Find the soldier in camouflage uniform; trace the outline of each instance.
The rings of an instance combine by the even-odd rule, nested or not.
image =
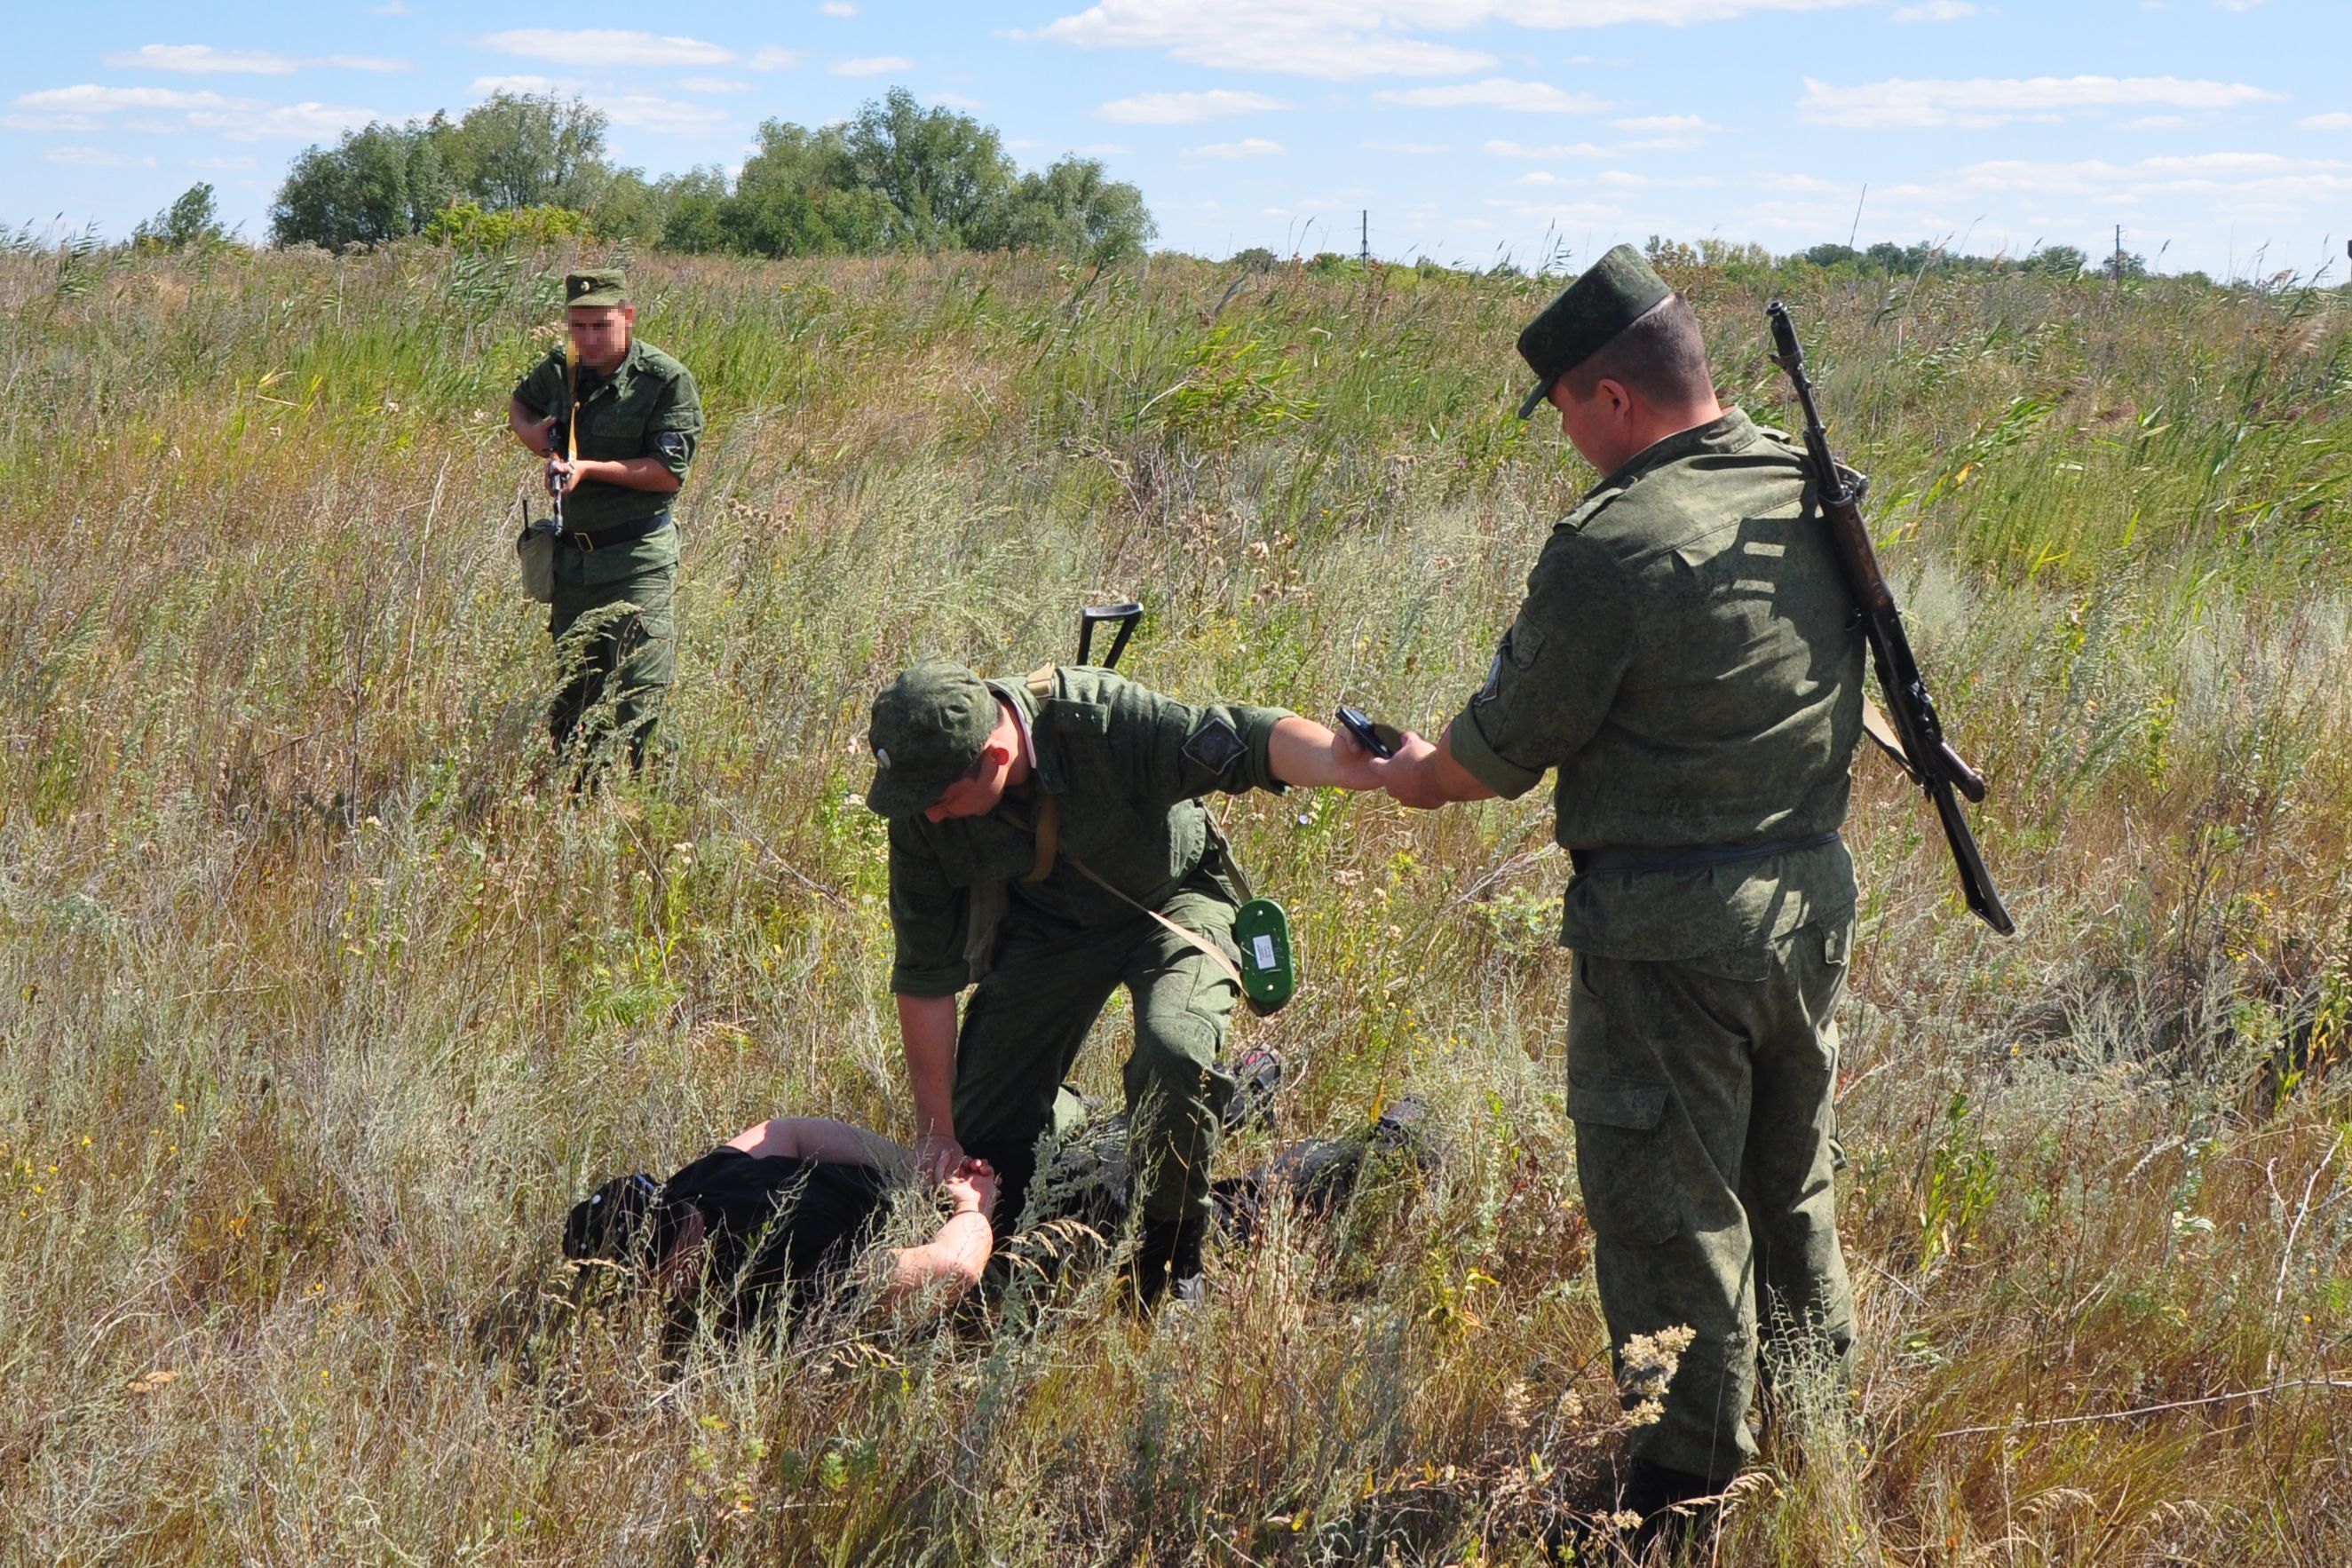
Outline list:
[[[1862,648],[1832,545],[1811,504],[1801,447],[1717,405],[1696,319],[1635,251],[1620,246],[1574,283],[1523,332],[1518,348],[1541,380],[1521,413],[1551,401],[1571,442],[1605,477],[1549,534],[1486,682],[1434,747],[1415,735],[1380,770],[1391,795],[1411,806],[1525,794],[1555,768],[1557,840],[1572,857],[1560,942],[1575,952],[1568,1043],[1569,1100],[1601,1302],[1614,1342],[1686,1324],[1696,1335],[1666,1394],[1663,1421],[1634,1432],[1625,1503],[1644,1512],[1716,1489],[1755,1453],[1746,1419],[1757,1386],[1759,1331],[1771,1366],[1795,1356],[1844,1373],[1854,1319],[1833,1218],[1834,1009],[1844,977],[1856,893],[1851,859],[1839,837],[1862,721]]]
[[[566,531],[558,538],[550,630],[569,675],[552,704],[549,725],[559,753],[581,741],[591,751],[608,735],[626,739],[633,765],[641,765],[654,736],[675,668],[674,590],[679,547],[670,509],[692,463],[703,423],[697,383],[681,363],[634,335],[635,310],[620,270],[600,269],[571,275],[565,279],[566,327],[579,363],[568,368],[563,348],[555,348],[517,385],[510,399],[509,427],[525,447],[548,461],[548,488],[563,493]],[[575,438],[579,460],[568,460]]]
[[[1240,986],[1231,925],[1246,887],[1201,796],[1297,784],[1370,788],[1370,758],[1320,725],[1270,707],[1186,704],[1091,667],[1050,668],[1026,679],[990,681],[947,659],[929,659],[903,671],[875,700],[869,739],[877,767],[866,804],[889,820],[889,908],[897,948],[892,973],[922,1150],[939,1171],[969,1155],[987,1161],[1003,1178],[999,1215],[1014,1226],[1060,1087],[1110,993],[1124,984],[1133,999],[1135,1038],[1123,1072],[1141,1231],[1130,1274],[1136,1299],[1149,1307],[1171,1287],[1191,1295],[1212,1213],[1210,1166],[1233,1080],[1219,1062]],[[974,986],[959,1029],[956,996]]]

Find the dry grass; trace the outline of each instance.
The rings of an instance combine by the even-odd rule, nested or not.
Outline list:
[[[0,1131],[15,1215],[0,1231],[0,1552],[21,1563],[1519,1563],[1605,1448],[1610,1401],[1560,1102],[1565,970],[1548,936],[1560,867],[1537,800],[1426,818],[1343,798],[1251,801],[1228,812],[1248,859],[1301,924],[1308,988],[1259,1035],[1290,1056],[1289,1131],[1339,1130],[1407,1089],[1437,1103],[1455,1155],[1426,1188],[1376,1187],[1331,1235],[1295,1229],[1218,1267],[1213,1309],[1150,1334],[1108,1312],[1097,1285],[1017,1299],[990,1333],[858,1321],[698,1354],[669,1380],[644,1320],[571,1311],[552,1254],[562,1207],[604,1173],[666,1165],[771,1111],[844,1114],[902,1133],[877,824],[852,802],[867,694],[918,648],[1014,669],[1065,652],[1077,601],[1138,593],[1153,606],[1134,672],[1176,691],[1441,717],[1475,679],[1549,518],[1588,480],[1558,439],[1512,420],[1510,338],[1535,286],[1448,276],[1276,274],[1217,309],[1230,279],[1186,261],[1096,278],[1032,260],[646,264],[645,331],[698,369],[714,421],[688,507],[677,763],[668,774],[568,806],[536,751],[546,647],[507,554],[520,463],[496,415],[541,331],[560,257],[514,262],[407,249],[362,258],[0,258]],[[1948,715],[1997,787],[1979,826],[2022,931],[2004,944],[1964,918],[1924,812],[1873,771],[1852,831],[1869,900],[1847,1031],[1845,1227],[1864,1305],[1864,1381],[1851,1405],[1801,1396],[1712,1552],[1724,1563],[2336,1563],[2350,1555],[2352,1213],[2339,1058],[2347,1025],[2352,338],[2339,297],[1933,279],[1897,293],[1809,273],[1783,279],[1826,367],[1832,420],[1876,491]],[[1726,383],[1777,417],[1756,276],[1690,275]],[[1114,1013],[1087,1068],[1106,1087],[1124,1025]]]

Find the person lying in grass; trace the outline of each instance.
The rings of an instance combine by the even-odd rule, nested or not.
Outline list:
[[[657,1282],[675,1308],[673,1327],[689,1327],[696,1304],[717,1302],[720,1330],[737,1332],[782,1298],[796,1315],[820,1299],[846,1289],[875,1290],[886,1304],[915,1297],[950,1300],[978,1281],[993,1248],[997,1176],[984,1161],[966,1158],[938,1184],[950,1213],[925,1243],[877,1251],[874,1246],[896,1190],[918,1173],[913,1152],[873,1131],[829,1118],[780,1117],[754,1125],[659,1183],[643,1173],[609,1181],[570,1212],[562,1242],[567,1258],[620,1263]]]
[[[875,1245],[898,1188],[919,1177],[918,1155],[880,1134],[833,1119],[780,1117],[752,1127],[661,1182],[639,1173],[609,1181],[571,1211],[562,1243],[568,1259],[618,1264],[658,1286],[670,1301],[672,1333],[692,1330],[698,1307],[715,1307],[714,1327],[735,1334],[780,1303],[797,1314],[858,1290],[874,1291],[885,1304],[917,1300],[944,1305],[981,1280],[999,1239],[993,1225],[999,1178],[984,1160],[965,1159],[937,1189],[951,1211],[926,1243],[886,1249]],[[1439,1159],[1425,1105],[1411,1098],[1391,1105],[1358,1136],[1291,1142],[1254,1171],[1213,1183],[1218,1239],[1249,1246],[1278,1201],[1318,1217],[1344,1206],[1369,1164],[1426,1170]],[[1033,1195],[1032,1224],[1068,1223],[1099,1245],[1046,1249],[1064,1261],[1100,1257],[1134,1222],[1134,1192],[1127,1118],[1101,1113],[1066,1087],[1057,1097],[1054,1124],[1058,1135]],[[1282,1069],[1271,1052],[1251,1051],[1234,1069],[1244,1089],[1227,1109],[1232,1124],[1271,1123],[1270,1102]]]

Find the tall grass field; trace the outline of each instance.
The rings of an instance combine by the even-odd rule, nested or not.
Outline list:
[[[642,334],[696,370],[710,424],[686,493],[672,756],[573,799],[540,728],[556,671],[510,549],[531,465],[504,430],[507,391],[558,330],[557,278],[581,257],[401,247],[366,255],[23,251],[0,260],[0,1561],[31,1564],[1535,1564],[1561,1510],[1588,1504],[1621,1425],[1563,1107],[1568,962],[1551,940],[1564,879],[1545,795],[1425,816],[1338,794],[1247,797],[1221,809],[1260,889],[1291,909],[1305,964],[1298,1000],[1235,1031],[1286,1056],[1280,1136],[1345,1135],[1403,1094],[1430,1101],[1447,1152],[1435,1173],[1378,1175],[1331,1221],[1283,1218],[1256,1248],[1213,1253],[1205,1309],[1139,1325],[1096,1271],[1025,1280],[983,1321],[858,1310],[665,1360],[651,1310],[596,1307],[557,1248],[565,1208],[607,1174],[669,1169],[768,1114],[831,1114],[911,1135],[890,997],[882,826],[861,804],[871,693],[920,653],[1009,673],[1071,656],[1081,603],[1137,596],[1150,616],[1123,668],[1165,690],[1441,724],[1478,682],[1549,525],[1594,479],[1549,422],[1519,423],[1514,334],[1559,282],[1375,267],[1245,272],[1172,257],[1099,273],[1029,257],[778,263],[633,258]],[[1735,1564],[2330,1564],[2352,1552],[2352,310],[2342,292],[1934,272],[1894,279],[1717,261],[1669,269],[1699,310],[1727,395],[1770,424],[1792,418],[1761,307],[1787,294],[1952,732],[1993,784],[1975,825],[2020,930],[2002,941],[1969,917],[1925,804],[1867,754],[1849,828],[1865,893],[1843,1027],[1842,1218],[1864,1324],[1854,1393],[1798,1388],[1693,1561]],[[1114,1101],[1129,1020],[1116,1002],[1081,1059],[1082,1087]],[[1265,1157],[1263,1130],[1228,1142],[1227,1169]]]

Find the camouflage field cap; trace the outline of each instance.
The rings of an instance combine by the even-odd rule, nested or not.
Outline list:
[[[949,786],[970,772],[999,721],[999,708],[991,691],[975,673],[952,660],[934,658],[917,663],[892,680],[875,699],[868,735],[877,767],[866,801],[870,809],[888,818],[915,816],[937,803]]]
[[[617,268],[600,268],[570,274],[565,278],[564,300],[566,307],[620,307],[629,303],[625,272]]]
[[[1520,417],[1527,418],[1545,401],[1556,381],[1671,295],[1672,290],[1638,251],[1627,244],[1614,247],[1573,282],[1523,330],[1517,341],[1517,350],[1539,379],[1521,405]]]

